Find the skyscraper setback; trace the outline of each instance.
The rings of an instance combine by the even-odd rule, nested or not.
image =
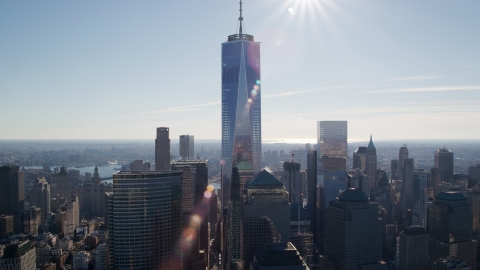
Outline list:
[[[254,41],[254,36],[243,33],[242,3],[240,1],[240,16],[238,19],[239,28],[237,33],[229,36],[227,42],[222,43],[222,156],[224,163],[223,172],[224,172],[225,185],[222,189],[228,201],[230,176],[233,168],[243,161],[250,163],[253,167],[255,173],[259,172],[261,168],[261,89],[260,62],[260,43]]]

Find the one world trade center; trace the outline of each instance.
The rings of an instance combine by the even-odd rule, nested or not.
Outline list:
[[[236,167],[240,170],[243,168],[249,168],[255,173],[259,172],[261,168],[261,98],[260,53],[260,43],[254,41],[254,36],[243,33],[244,27],[242,13],[242,7],[240,3],[240,14],[237,33],[229,36],[227,42],[222,43],[222,142],[223,176],[222,190],[224,196],[223,200],[228,201],[229,197],[230,183],[232,168]]]

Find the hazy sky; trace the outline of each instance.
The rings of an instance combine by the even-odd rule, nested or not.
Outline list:
[[[170,126],[170,138],[177,139],[179,134],[194,134],[196,139],[219,139],[221,135],[221,43],[237,30],[238,0],[122,1],[63,1],[18,1],[0,0],[0,139],[154,139],[157,126]],[[247,33],[255,36],[255,40],[261,42],[262,104],[262,139],[316,138],[316,120],[348,120],[349,140],[367,140],[371,132],[376,140],[427,139],[480,139],[480,1],[472,1],[296,0],[244,0],[244,17]]]

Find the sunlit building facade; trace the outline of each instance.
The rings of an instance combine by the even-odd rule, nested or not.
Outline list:
[[[238,33],[228,36],[228,41],[222,44],[222,158],[224,161],[223,171],[227,179],[225,179],[224,195],[228,197],[229,181],[232,168],[245,161],[252,165],[255,173],[259,172],[261,168],[262,151],[261,150],[261,87],[260,64],[260,43],[254,41],[253,35],[243,34],[242,30],[243,18],[240,14],[239,22],[240,26]],[[229,198],[225,198],[227,202]]]

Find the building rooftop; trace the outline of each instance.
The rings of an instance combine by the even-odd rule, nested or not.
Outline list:
[[[265,170],[262,170],[262,171],[258,173],[245,183],[248,188],[282,188],[283,184],[276,178],[271,174]]]
[[[352,188],[348,188],[348,189],[342,192],[337,198],[338,201],[351,202],[365,202],[369,201],[369,198],[366,193],[359,189]]]
[[[438,194],[435,198],[438,200],[453,201],[465,201],[468,199],[462,193],[449,191],[447,192],[442,192]]]
[[[362,146],[358,147],[355,151],[355,153],[362,154],[366,153],[367,147]]]

